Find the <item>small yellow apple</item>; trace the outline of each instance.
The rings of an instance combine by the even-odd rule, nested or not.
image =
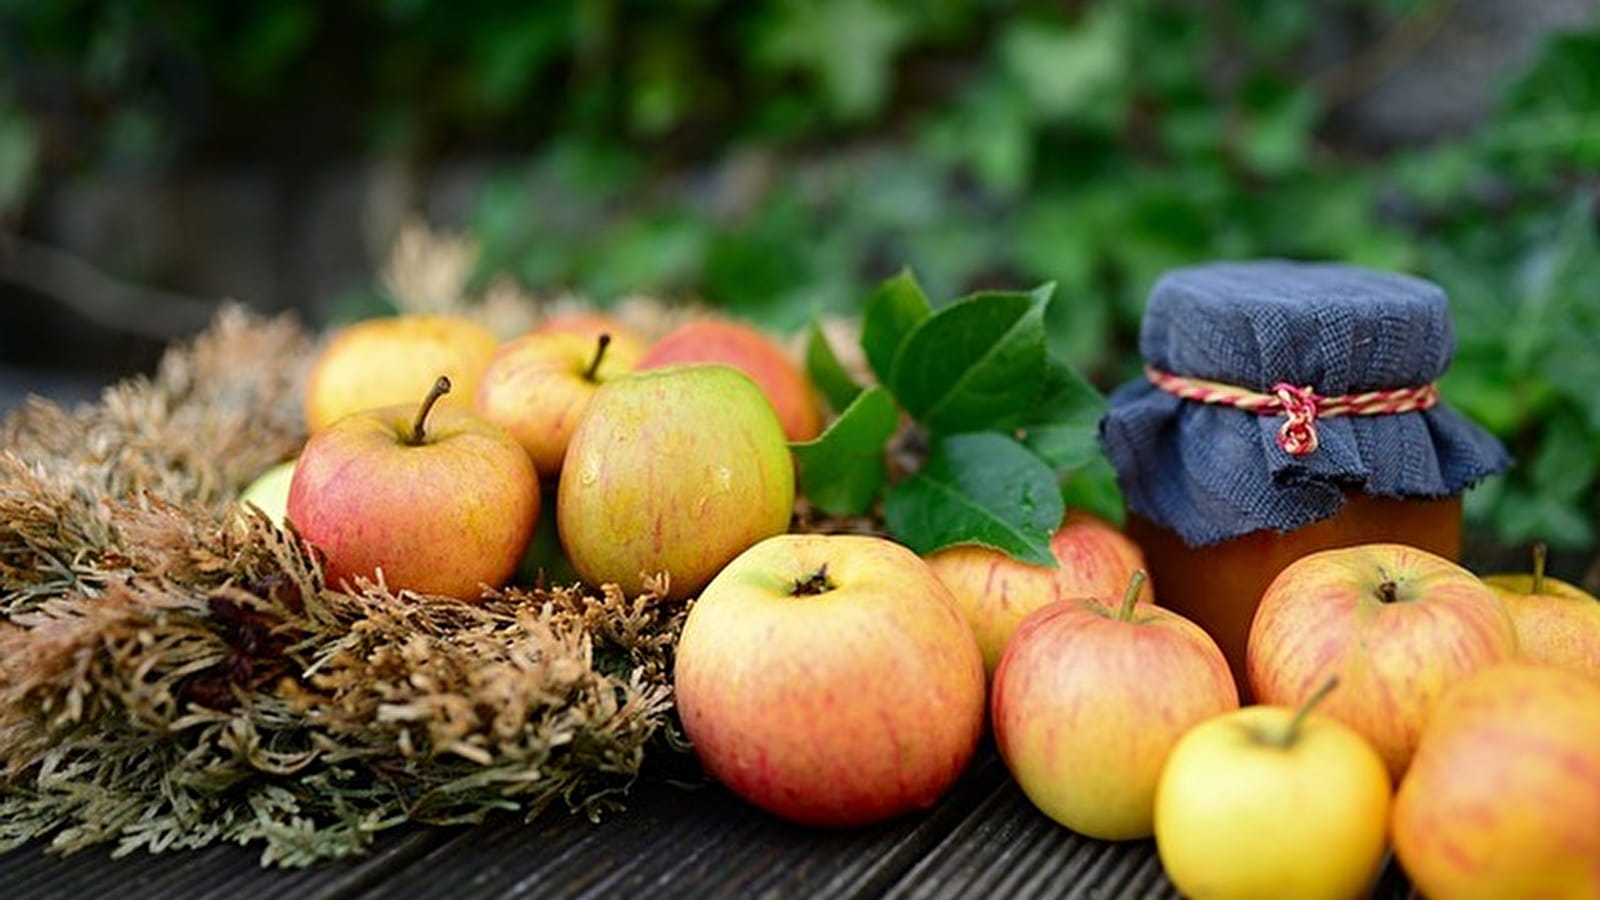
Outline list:
[[[1200,898],[1298,898],[1302,900],[1352,900],[1365,894],[1383,862],[1393,786],[1384,760],[1363,736],[1334,718],[1309,712],[1336,684],[1329,680],[1298,709],[1258,704],[1220,715],[1189,730],[1174,747],[1158,782],[1155,805],[1155,835],[1159,857],[1171,881],[1186,896]]]
[[[1600,680],[1600,599],[1573,585],[1545,574],[1547,550],[1542,542],[1533,547],[1533,574],[1499,574],[1486,576],[1483,580],[1497,591],[1516,628],[1521,657],[1549,663],[1583,672]]]
[[[241,504],[249,503],[261,510],[274,522],[281,525],[285,522],[289,491],[296,464],[296,460],[287,460],[274,465],[262,473],[243,490],[238,499]]]
[[[500,343],[492,331],[474,321],[454,316],[413,314],[369,319],[352,324],[334,336],[312,364],[304,396],[307,431],[313,434],[351,413],[390,405],[415,404],[441,374],[449,378],[454,391],[441,402],[446,406],[470,407],[482,374]]]

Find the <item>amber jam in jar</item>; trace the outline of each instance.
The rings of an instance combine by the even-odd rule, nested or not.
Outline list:
[[[1462,528],[1461,499],[1411,500],[1353,495],[1341,511],[1330,517],[1288,532],[1259,530],[1203,547],[1190,546],[1176,532],[1129,512],[1126,530],[1144,552],[1157,602],[1196,622],[1214,638],[1228,660],[1242,697],[1249,698],[1244,665],[1247,637],[1257,603],[1273,578],[1288,564],[1311,552],[1366,543],[1395,542],[1420,547],[1455,561],[1460,557]]]
[[[1250,622],[1265,588],[1286,565],[1313,551],[1366,543],[1398,541],[1458,560],[1461,548],[1463,491],[1511,462],[1499,442],[1446,405],[1436,387],[1455,350],[1443,289],[1423,279],[1343,265],[1270,260],[1210,264],[1171,271],[1154,285],[1141,323],[1140,348],[1147,371],[1112,393],[1100,435],[1127,505],[1129,534],[1146,553],[1156,601],[1196,621],[1218,641],[1246,698],[1245,659]]]

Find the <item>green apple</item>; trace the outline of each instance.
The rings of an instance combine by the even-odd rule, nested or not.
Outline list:
[[[296,466],[296,460],[288,460],[273,465],[261,474],[242,491],[238,499],[239,504],[250,503],[281,526],[286,520],[289,490]]]
[[[1309,712],[1336,684],[1329,680],[1298,709],[1262,705],[1250,706],[1207,720],[1187,732],[1174,747],[1158,781],[1155,805],[1155,836],[1159,857],[1171,881],[1185,896],[1245,900],[1293,897],[1302,900],[1350,900],[1365,896],[1383,861],[1393,787],[1385,762],[1364,736],[1333,718]]]
[[[675,695],[684,728],[706,770],[741,797],[779,816],[810,825],[845,826],[875,822],[932,805],[955,781],[972,756],[983,729],[985,680],[980,651],[947,590],[917,554],[884,538],[860,535],[784,534],[759,542],[730,562],[702,592],[687,617],[675,655]]]
[[[1025,617],[1007,644],[994,675],[991,693],[991,719],[998,749],[1012,775],[1033,804],[1055,821],[1086,836],[1109,841],[1151,836],[1156,785],[1169,751],[1188,727],[1239,706],[1238,691],[1219,646],[1198,626],[1170,610],[1137,602],[1145,579],[1143,571],[1135,571],[1120,602],[1090,596],[1051,602]]]
[[[569,444],[557,487],[557,526],[562,545],[575,570],[590,584],[615,583],[629,593],[640,592],[651,577],[664,572],[671,577],[670,595],[680,599],[697,593],[730,560],[761,539],[787,531],[795,502],[794,466],[781,426],[760,388],[745,374],[724,365],[689,365],[625,374],[600,386]]]
[[[1576,586],[1545,574],[1547,550],[1542,542],[1533,548],[1533,570],[1531,574],[1496,574],[1483,577],[1484,582],[1496,590],[1514,623],[1522,657],[1573,669],[1600,680],[1600,599]]]
[[[302,536],[324,555],[327,581],[335,586],[357,577],[382,578],[391,589],[475,599],[485,586],[498,587],[510,579],[529,544],[540,506],[540,484],[527,454],[505,430],[462,408],[433,406],[450,387],[442,376],[421,406],[391,406],[350,414],[311,436],[301,452],[290,487],[287,514]]]
[[[474,411],[507,429],[529,455],[542,479],[553,480],[558,476],[569,441],[599,385],[631,369],[638,350],[615,344],[607,332],[593,339],[563,332],[531,332],[506,342],[497,351],[480,380],[474,402]]]

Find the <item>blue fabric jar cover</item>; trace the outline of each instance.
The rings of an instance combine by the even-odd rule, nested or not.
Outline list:
[[[1347,490],[1391,498],[1436,499],[1458,495],[1476,482],[1511,465],[1509,455],[1495,438],[1442,403],[1411,412],[1317,418],[1317,450],[1299,457],[1284,450],[1277,437],[1285,417],[1182,399],[1141,378],[1115,389],[1100,434],[1130,511],[1178,533],[1190,546],[1203,546],[1259,530],[1289,531],[1332,516],[1343,507]],[[1149,367],[1270,395],[1278,382],[1309,387],[1323,397],[1428,385],[1445,372],[1455,350],[1445,293],[1437,284],[1415,277],[1340,264],[1266,260],[1207,264],[1171,271],[1154,285],[1141,323],[1140,352]]]

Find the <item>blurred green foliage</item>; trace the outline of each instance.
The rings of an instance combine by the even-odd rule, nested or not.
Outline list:
[[[1431,276],[1451,292],[1460,345],[1445,396],[1512,446],[1520,466],[1471,495],[1471,520],[1509,543],[1543,537],[1559,548],[1593,547],[1600,524],[1600,253],[1596,239],[1600,162],[1600,31],[1557,36],[1506,87],[1493,116],[1472,133],[1405,150],[1363,147],[1336,128],[1337,68],[1315,52],[1330,19],[1393,25],[1440,12],[1442,0],[1334,0],[1330,3],[988,0],[931,4],[876,0],[566,0],[513,4],[468,0],[243,0],[230,4],[184,4],[161,0],[1,0],[0,213],[21,207],[34,178],[85,169],[144,165],[242,146],[433,159],[471,152],[503,159],[467,223],[482,243],[484,273],[511,273],[537,291],[568,287],[605,303],[631,291],[698,297],[769,325],[797,328],[816,312],[853,311],[879,280],[910,265],[934,297],[1052,282],[1058,286],[1049,324],[1053,349],[1105,388],[1137,370],[1136,327],[1149,284],[1168,267],[1210,259],[1277,255],[1347,261]],[[47,75],[74,94],[64,116],[41,86]]]

